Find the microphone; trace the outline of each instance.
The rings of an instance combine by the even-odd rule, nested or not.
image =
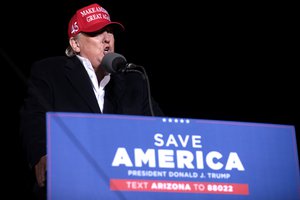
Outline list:
[[[134,63],[127,63],[127,62],[126,58],[122,55],[114,52],[110,52],[110,53],[105,54],[100,65],[100,67],[101,67],[109,73],[113,74],[119,72],[135,72],[141,74],[143,78],[146,82],[149,105],[150,112],[152,116],[156,116],[154,114],[152,102],[150,87],[150,85],[148,77],[146,71],[143,66],[132,64]],[[140,68],[142,71],[134,69],[135,68]]]
[[[125,72],[126,70],[134,68],[139,67],[139,66],[132,63],[127,63],[127,62],[126,58],[122,55],[114,52],[110,52],[110,53],[105,54],[100,65],[103,68],[108,72],[110,73]]]

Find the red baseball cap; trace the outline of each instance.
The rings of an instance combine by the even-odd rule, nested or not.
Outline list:
[[[110,20],[110,16],[108,12],[102,7],[98,4],[95,3],[77,10],[73,17],[71,19],[68,26],[68,34],[69,38],[72,37],[76,36],[78,33],[83,32],[88,32],[86,33],[94,32],[98,31],[109,25],[112,25],[116,27],[121,30],[124,30],[124,26],[121,23],[117,22],[113,22]]]

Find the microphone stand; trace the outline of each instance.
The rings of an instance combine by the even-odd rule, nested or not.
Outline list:
[[[145,79],[146,81],[147,89],[149,105],[151,116],[155,116],[153,109],[151,94],[150,84],[148,76],[144,67],[139,65],[135,65],[130,68],[126,68],[125,71],[128,72],[135,72],[141,74],[144,80]],[[131,69],[133,68],[139,68],[143,71],[142,72],[139,70]]]

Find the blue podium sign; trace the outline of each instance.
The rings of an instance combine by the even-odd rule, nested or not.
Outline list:
[[[300,185],[299,166],[295,128],[291,125],[195,119],[99,114],[65,113],[48,112],[47,117],[47,155],[48,161],[47,182],[47,200],[73,199],[71,200],[94,199],[117,200],[164,200],[168,199],[177,200],[195,199],[208,200],[233,200],[237,199],[254,200],[300,200]]]

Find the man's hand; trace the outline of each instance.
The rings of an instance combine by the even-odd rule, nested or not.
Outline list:
[[[39,161],[35,166],[35,173],[38,185],[40,186],[38,187],[43,187],[45,186],[46,176],[46,168],[47,164],[46,155],[42,157],[41,158]]]

